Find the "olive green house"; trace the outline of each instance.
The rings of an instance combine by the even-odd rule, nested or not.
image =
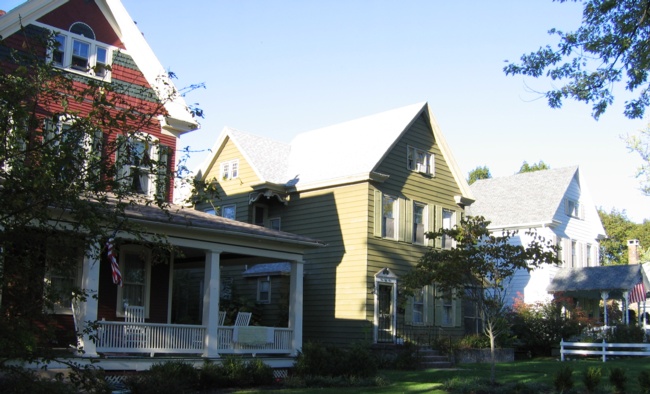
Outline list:
[[[472,311],[464,311],[460,300],[438,292],[433,284],[408,299],[397,294],[400,277],[410,270],[428,247],[446,248],[453,247],[451,240],[437,240],[435,244],[424,236],[425,232],[457,224],[473,197],[431,112],[427,103],[421,103],[298,134],[289,145],[229,128],[224,129],[197,176],[206,181],[216,179],[220,197],[211,204],[197,205],[197,209],[208,211],[227,218],[306,236],[322,241],[327,246],[305,252],[303,313],[304,339],[339,344],[361,341],[376,343],[399,343],[405,339],[424,342],[440,335],[463,335],[465,325],[473,324]],[[257,291],[249,292],[263,309],[274,309],[274,286],[282,286],[282,275],[258,276]],[[240,272],[249,272],[256,265],[251,261]],[[243,275],[238,280],[250,284],[251,278]]]

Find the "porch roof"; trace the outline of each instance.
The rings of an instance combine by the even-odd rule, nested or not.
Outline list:
[[[546,289],[550,293],[558,293],[562,292],[572,294],[579,297],[594,298],[600,298],[600,293],[606,291],[610,293],[610,298],[621,297],[624,291],[629,291],[643,279],[643,273],[640,265],[616,265],[614,266],[605,266],[574,268],[566,268],[559,270]]]
[[[183,227],[189,230],[194,229],[208,230],[212,233],[227,235],[235,234],[239,237],[258,239],[288,243],[311,247],[326,246],[323,242],[309,237],[271,229],[239,221],[233,220],[174,204],[170,204],[167,210],[161,209],[154,205],[136,204],[127,206],[125,212],[128,217],[151,223],[157,223]]]

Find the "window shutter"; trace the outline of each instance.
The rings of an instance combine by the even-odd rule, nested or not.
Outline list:
[[[406,242],[412,242],[412,228],[408,227],[410,226],[412,227],[412,212],[412,203],[409,199],[398,198],[399,213],[398,211],[399,227],[398,240]]]
[[[427,209],[427,220],[425,230],[425,234],[428,232],[433,231],[434,227],[435,227],[436,211],[436,206],[432,204],[428,204]],[[434,247],[434,242],[432,239],[426,238],[426,245],[430,247]]]
[[[460,327],[463,320],[462,313],[461,302],[462,302],[461,298],[454,297],[452,303],[454,310],[453,309],[454,317],[454,324],[452,324],[456,327]]]
[[[439,231],[442,227],[442,207],[440,206],[435,206],[435,216],[434,227],[434,231]],[[435,245],[433,245],[437,248],[441,248],[442,246],[442,241],[440,237],[439,237],[435,239]]]
[[[443,301],[442,298],[442,292],[439,291],[435,285],[432,292],[434,296],[433,301],[434,299],[434,304],[433,308],[434,312],[434,318],[433,322],[434,322],[436,326],[442,326],[443,313],[442,308]]]
[[[425,296],[424,313],[425,317],[424,318],[426,325],[434,325],[435,319],[435,296],[434,292],[435,288],[432,284],[425,287]]]
[[[378,237],[382,237],[382,192],[378,190],[374,190],[374,235]]]
[[[170,182],[171,166],[170,147],[163,145],[159,145],[157,148],[159,152],[159,161],[161,165],[157,167],[157,177],[155,186],[156,194],[156,198],[163,200],[167,200],[169,192]]]

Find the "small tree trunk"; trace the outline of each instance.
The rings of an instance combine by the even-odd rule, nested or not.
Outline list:
[[[496,362],[495,353],[495,334],[493,329],[491,328],[489,332],[490,345],[491,353],[491,366],[490,381],[493,385],[495,382],[495,366]]]

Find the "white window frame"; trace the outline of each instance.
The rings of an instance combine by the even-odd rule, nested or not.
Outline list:
[[[588,267],[592,266],[593,256],[592,257],[593,249],[592,244],[588,243],[586,245],[586,259],[585,263],[587,267]]]
[[[220,210],[221,216],[228,219],[235,220],[236,220],[236,204],[230,204],[226,205],[223,205]],[[231,210],[232,210],[232,214],[226,214]]]
[[[415,201],[417,202],[413,202],[413,236],[412,243],[419,245],[426,245],[427,241],[426,234],[429,228],[428,221],[428,206],[429,205]],[[420,224],[422,227],[422,239],[421,241],[417,239],[418,235],[418,227]],[[418,223],[417,212],[417,208],[422,208],[421,218],[420,216],[421,223]]]
[[[44,278],[47,287],[53,287],[56,280],[69,282],[70,288],[81,287],[82,278],[83,256],[79,256],[77,260],[76,271],[74,277],[70,277],[60,272],[56,272],[48,268]],[[52,310],[50,311],[54,314],[70,315],[73,313],[72,308],[72,292],[69,299],[66,298],[63,303],[54,301]]]
[[[112,59],[113,52],[117,51],[117,48],[107,44],[99,42],[92,37],[86,37],[68,31],[54,30],[51,27],[41,23],[35,22],[35,25],[51,30],[56,37],[63,37],[63,46],[62,50],[50,49],[48,55],[48,59],[55,67],[63,69],[67,71],[102,80],[109,82],[111,81],[111,72],[110,68]],[[88,45],[88,64],[85,70],[78,67],[73,67],[73,51],[75,42]],[[105,50],[105,63],[98,61],[98,50]],[[56,61],[55,56],[55,52],[61,52],[61,62]],[[103,67],[96,66],[103,64]],[[74,24],[84,22],[75,22]]]
[[[220,164],[220,172],[222,180],[230,180],[238,178],[239,172],[239,159],[232,159],[234,160],[225,161]]]
[[[413,296],[412,309],[412,325],[424,325],[426,322],[426,300],[427,288],[426,286],[417,290]],[[416,316],[420,316],[418,320]]]
[[[579,219],[583,219],[582,208],[580,201],[568,198],[565,201],[565,212],[568,216]]]
[[[441,221],[443,229],[452,229],[455,223],[455,218],[456,212],[449,209],[443,208],[441,212],[442,214]],[[448,236],[441,236],[441,249],[452,249],[455,245],[455,240]]]
[[[138,245],[121,245],[119,249],[119,264],[123,285],[117,287],[117,296],[116,315],[119,317],[124,317],[124,308],[125,304],[136,306],[145,306],[145,316],[149,318],[151,283],[151,249]],[[142,282],[133,282],[129,276],[130,269],[128,266],[130,257],[135,255],[143,260],[144,266],[144,277]],[[138,300],[128,299],[125,295],[126,289],[130,286],[143,286],[143,300]]]
[[[264,304],[271,304],[271,276],[267,276],[258,278],[257,283],[257,303]]]
[[[143,133],[137,133],[126,137],[122,136],[123,140],[119,142],[119,148],[117,149],[115,161],[121,165],[121,169],[119,173],[119,179],[125,186],[130,187],[133,182],[132,174],[136,171],[139,172],[142,194],[147,198],[152,199],[157,196],[162,197],[161,193],[164,195],[168,191],[159,188],[159,183],[164,181],[164,176],[156,176],[151,170],[151,166],[140,166],[136,163],[122,160],[121,155],[125,154],[125,150],[129,144],[142,144],[143,148],[142,153],[143,157],[147,154],[151,162],[156,162],[161,160],[161,146],[158,139]],[[160,168],[157,170],[164,170],[164,168]]]
[[[77,119],[73,116],[64,114],[59,116],[57,123],[52,123],[50,119],[46,119],[44,125],[45,131],[44,136],[45,140],[54,138],[53,144],[57,146],[64,142],[66,142],[65,137],[61,136],[66,132],[66,126],[72,127]],[[98,140],[102,138],[102,132],[96,129],[94,138],[87,134],[85,134],[83,139],[80,143],[79,147],[86,152],[87,159],[83,165],[83,171],[89,171],[90,164],[89,160],[94,148],[93,144],[94,140]],[[101,151],[97,154],[101,157]]]
[[[454,299],[452,293],[443,293],[440,298],[442,315],[441,316],[441,326],[447,327],[451,327],[455,326],[455,304]]]
[[[434,176],[435,174],[435,156],[433,153],[416,148],[411,146],[407,146],[407,169],[424,174]]]
[[[382,223],[381,227],[382,233],[382,238],[389,239],[397,240],[399,235],[399,198],[385,194],[382,194],[382,218],[381,216]],[[386,208],[390,203],[391,207],[391,212],[388,212]],[[389,229],[392,229],[392,236],[389,236]],[[389,219],[392,220],[392,224],[389,224]],[[386,216],[389,214],[390,213],[390,216]]]

